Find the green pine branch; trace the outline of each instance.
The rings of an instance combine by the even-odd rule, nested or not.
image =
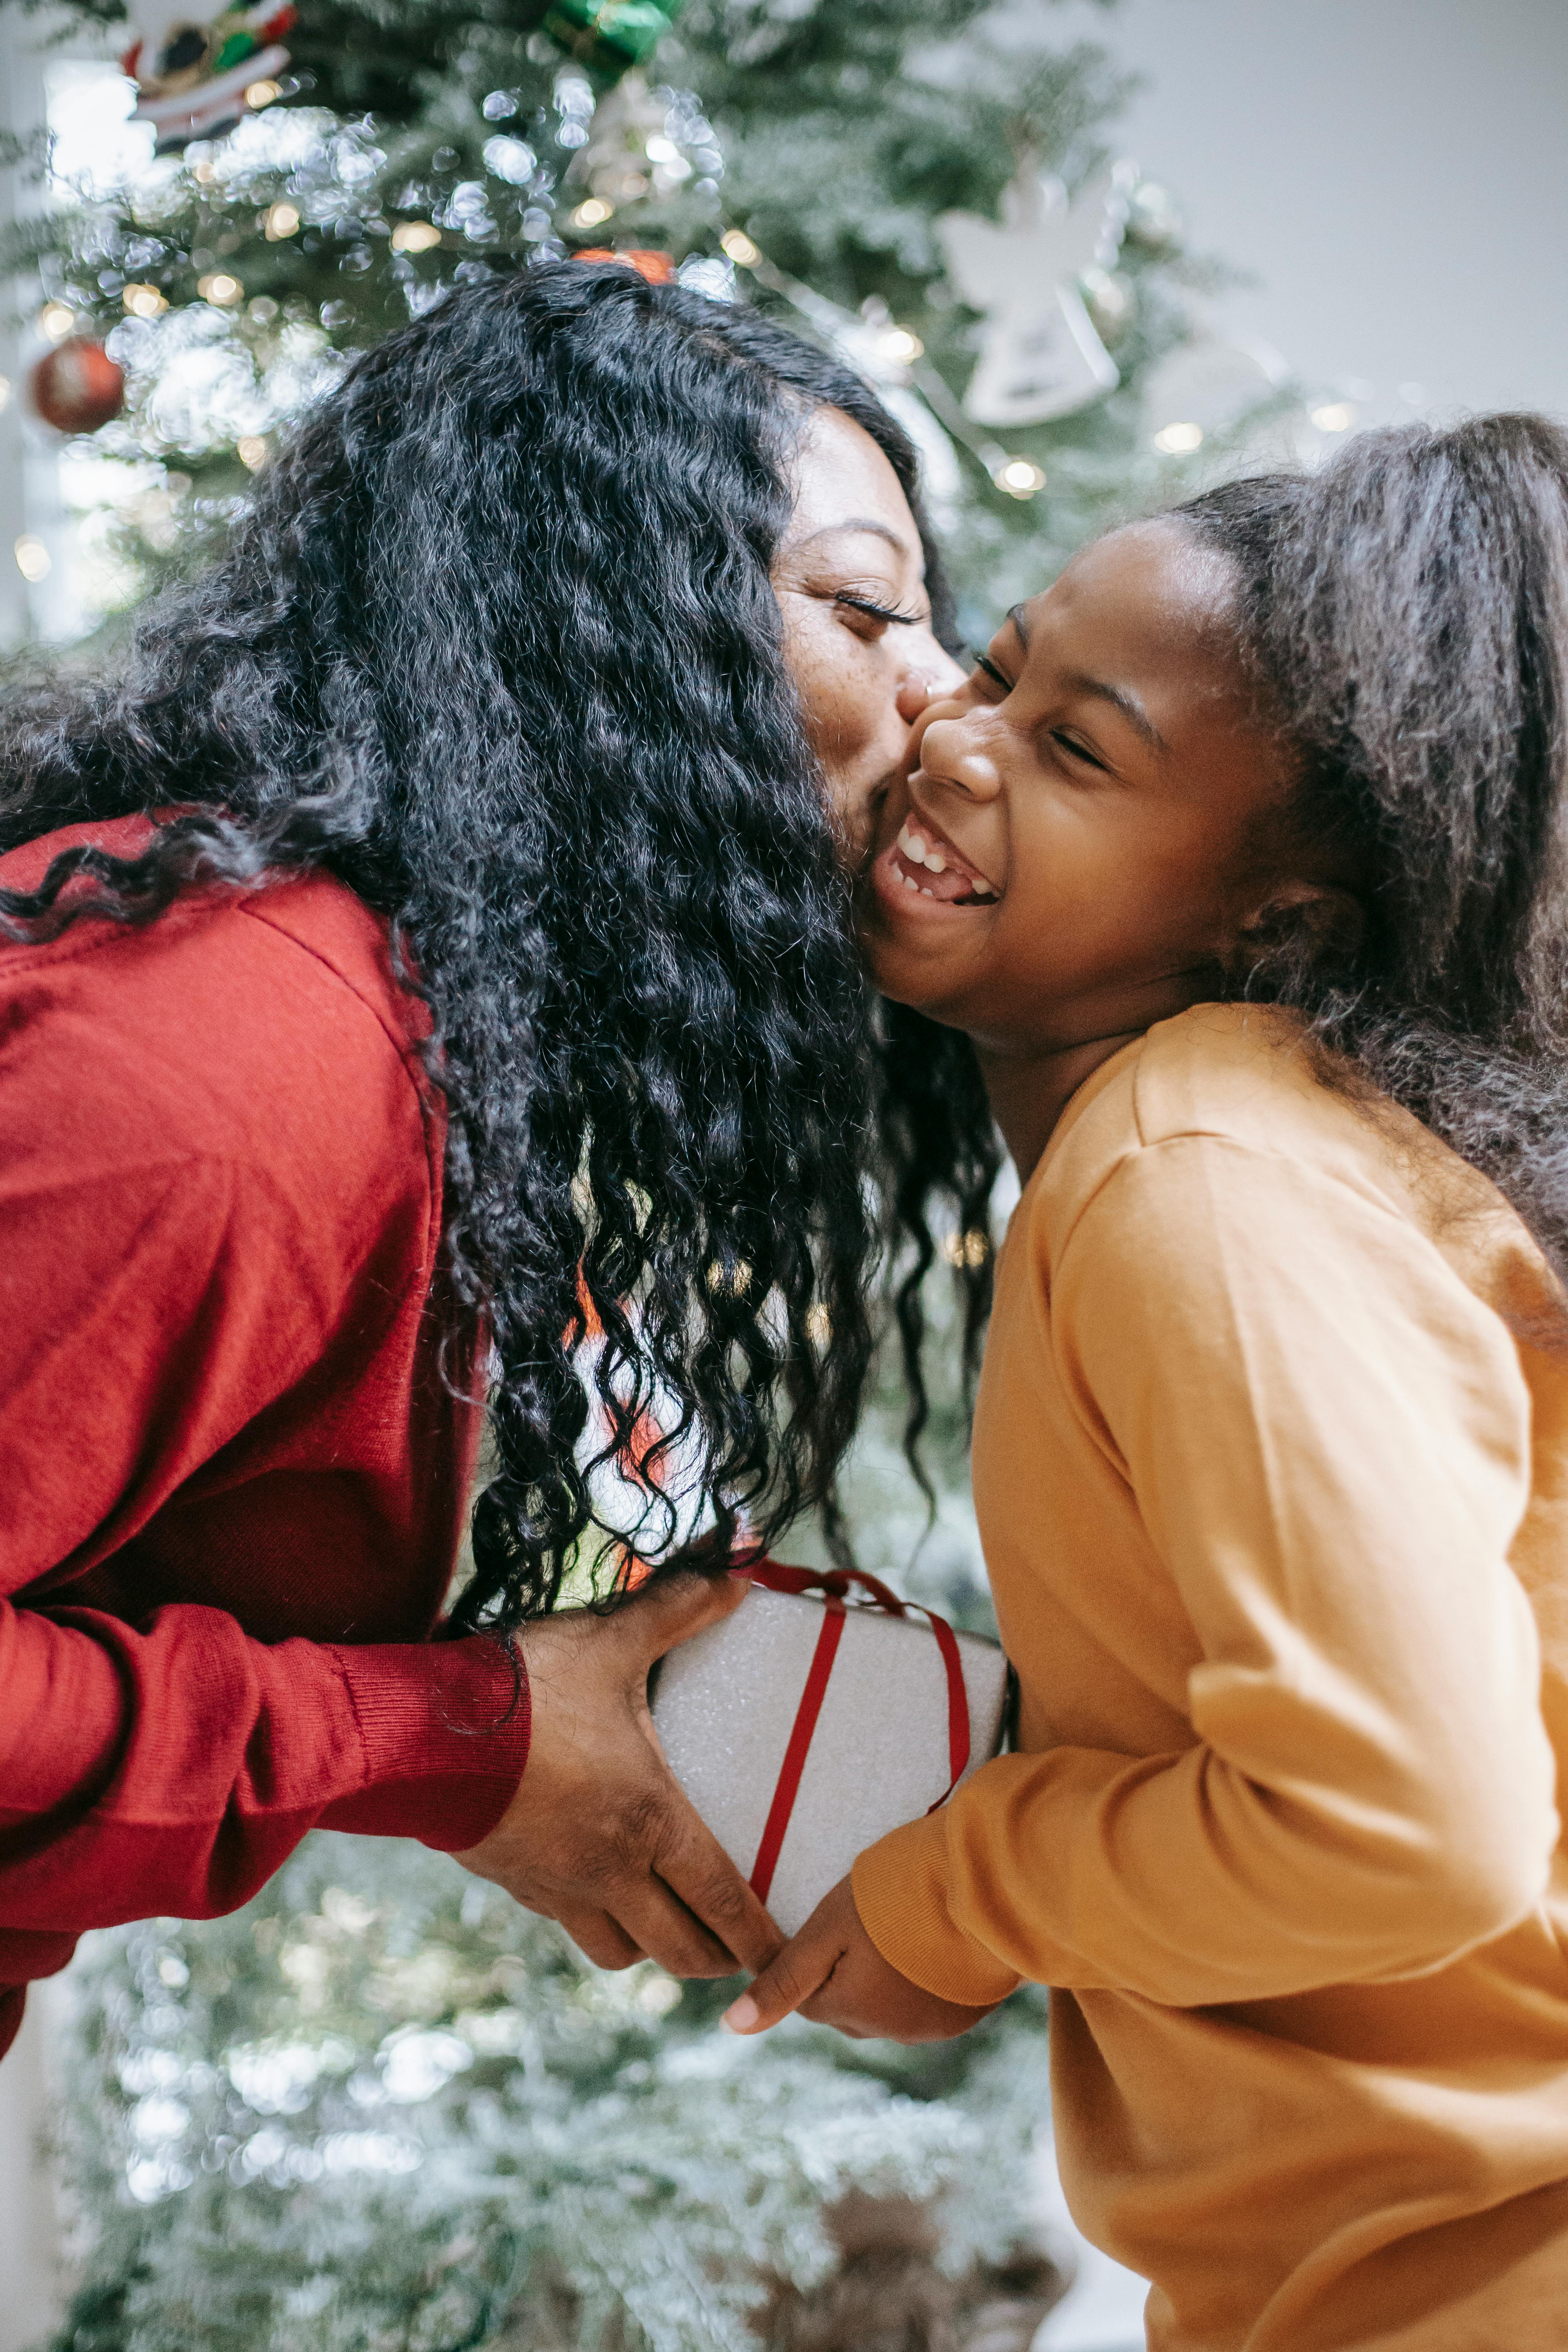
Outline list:
[[[292,63],[278,104],[227,142],[198,143],[121,198],[40,214],[11,232],[5,263],[75,312],[82,331],[108,338],[131,377],[128,415],[98,436],[105,452],[162,462],[184,479],[171,509],[180,543],[210,544],[210,501],[243,492],[239,446],[258,463],[293,410],[349,352],[373,343],[454,284],[587,245],[651,246],[721,264],[724,232],[742,227],[772,266],[760,278],[740,270],[739,293],[792,314],[771,272],[801,281],[849,312],[875,300],[918,336],[955,410],[973,364],[976,322],[945,286],[935,223],[952,208],[994,215],[1002,189],[1025,152],[1075,184],[1103,161],[1127,82],[1092,46],[1053,47],[1047,22],[1005,47],[989,33],[982,0],[817,0],[783,14],[758,0],[689,0],[650,68],[651,93],[634,81],[601,100],[542,27],[546,0],[321,0],[288,37]],[[1047,474],[1044,496],[1021,502],[996,489],[984,463],[965,456],[963,527],[954,539],[972,629],[1044,578],[1116,505],[1146,498],[1163,470],[1146,447],[1139,384],[1184,329],[1179,262],[1130,242],[1120,270],[1131,316],[1115,348],[1124,388],[1087,411],[1006,439]],[[219,420],[204,432],[166,396],[170,368],[194,339],[223,345],[254,384],[255,429]],[[618,112],[633,166],[650,122],[673,151],[668,165],[647,163],[606,215],[592,202],[605,122]],[[167,519],[148,533],[133,518],[120,533],[133,590],[167,573]],[[68,0],[77,23],[111,25],[114,0]]]

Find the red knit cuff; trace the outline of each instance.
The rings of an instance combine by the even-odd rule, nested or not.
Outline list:
[[[515,1792],[528,1756],[531,1718],[527,1676],[521,1653],[489,1634],[418,1644],[333,1648],[331,1653],[347,1685],[364,1744],[364,1788],[332,1801],[319,1817],[321,1827],[411,1837],[446,1852],[463,1852],[488,1835]]]
[[[0,2058],[8,2050],[20,2029],[24,2014],[26,1988],[23,1986],[0,1988]]]

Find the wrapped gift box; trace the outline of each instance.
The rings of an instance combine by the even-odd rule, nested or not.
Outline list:
[[[932,1810],[1000,1746],[1006,1702],[1006,1664],[999,1646],[904,1604],[869,1577],[815,1574],[763,1563],[739,1609],[663,1659],[651,1696],[654,1723],[673,1771],[702,1817],[786,1934],[793,1934],[863,1849],[889,1831]]]

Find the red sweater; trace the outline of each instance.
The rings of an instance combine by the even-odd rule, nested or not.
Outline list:
[[[505,1654],[488,1637],[429,1641],[456,1558],[479,1417],[441,1384],[433,1301],[441,1221],[442,1110],[415,1053],[423,1010],[394,980],[384,925],[342,886],[317,876],[252,894],[199,893],[139,930],[86,919],[44,948],[0,944],[0,2051],[16,2029],[26,1980],[60,1969],[83,1928],[159,1914],[208,1916],[243,1904],[313,1825],[405,1835],[458,1851],[482,1838],[515,1790],[527,1752],[528,1718]],[[32,887],[57,850],[85,838],[124,855],[148,837],[143,819],[71,828],[0,859],[0,886]]]

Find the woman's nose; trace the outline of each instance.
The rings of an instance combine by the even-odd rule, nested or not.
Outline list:
[[[931,782],[956,787],[973,801],[983,802],[993,798],[1000,789],[1000,771],[987,743],[986,711],[975,709],[947,719],[933,719],[921,739],[918,759],[919,769]]]

